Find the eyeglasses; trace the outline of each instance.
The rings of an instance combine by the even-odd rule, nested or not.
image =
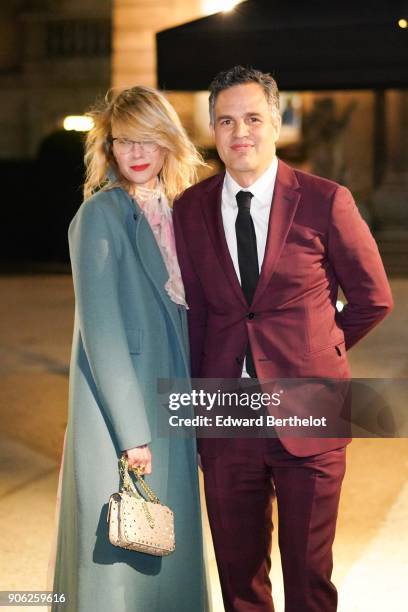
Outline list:
[[[125,154],[129,153],[132,151],[135,144],[139,146],[141,150],[145,153],[152,153],[158,150],[159,146],[156,142],[152,141],[135,141],[130,139],[124,138],[112,138],[110,139],[118,153]]]

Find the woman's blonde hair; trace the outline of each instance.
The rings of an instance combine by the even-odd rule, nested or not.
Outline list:
[[[93,119],[94,127],[88,132],[85,147],[85,155],[86,177],[84,187],[84,198],[88,198],[95,192],[101,189],[107,189],[119,184],[129,191],[131,184],[120,173],[112,151],[112,128],[116,127],[122,130],[131,130],[132,135],[137,134],[138,140],[153,140],[167,150],[160,176],[166,195],[170,203],[197,180],[197,168],[201,165],[206,165],[187,135],[174,108],[160,92],[148,87],[136,86],[116,93],[110,89],[103,100],[86,114]],[[113,169],[117,177],[117,181],[106,180],[109,167]]]

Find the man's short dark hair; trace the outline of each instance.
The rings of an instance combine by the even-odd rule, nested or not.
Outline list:
[[[233,86],[250,83],[255,83],[261,86],[264,92],[268,103],[273,110],[279,111],[279,92],[277,84],[273,77],[268,73],[264,73],[258,70],[241,66],[236,66],[228,70],[218,73],[210,85],[209,109],[211,124],[214,125],[215,119],[215,115],[214,111],[216,99],[220,92]]]

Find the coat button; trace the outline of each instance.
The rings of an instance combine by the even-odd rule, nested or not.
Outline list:
[[[255,314],[254,312],[250,312],[247,314],[247,318],[251,320],[255,318]]]
[[[242,365],[244,360],[242,359],[244,358],[236,357],[235,360],[238,365]]]
[[[134,220],[137,220],[137,216],[138,215],[134,214],[133,215]]]

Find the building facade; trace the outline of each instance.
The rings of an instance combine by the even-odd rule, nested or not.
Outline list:
[[[0,5],[0,83],[3,95],[0,111],[0,160],[16,160],[35,159],[44,139],[61,128],[64,116],[83,113],[110,87],[121,89],[136,84],[157,85],[155,36],[158,31],[240,4],[231,0],[10,0]],[[394,251],[397,243],[398,259],[408,254],[407,240],[408,232],[408,92],[403,90],[381,91],[349,91],[295,92],[299,110],[297,130],[285,131],[279,144],[279,154],[295,165],[339,181],[351,188],[361,209],[375,230],[385,252]],[[210,151],[214,148],[208,128],[207,94],[203,92],[173,92],[166,93],[178,112],[189,134],[197,144]]]
[[[3,97],[0,109],[0,159],[23,159],[35,157],[41,142],[46,136],[62,127],[65,115],[80,114],[93,103],[97,95],[104,93],[111,84],[112,0],[11,0],[0,4],[0,85]]]

